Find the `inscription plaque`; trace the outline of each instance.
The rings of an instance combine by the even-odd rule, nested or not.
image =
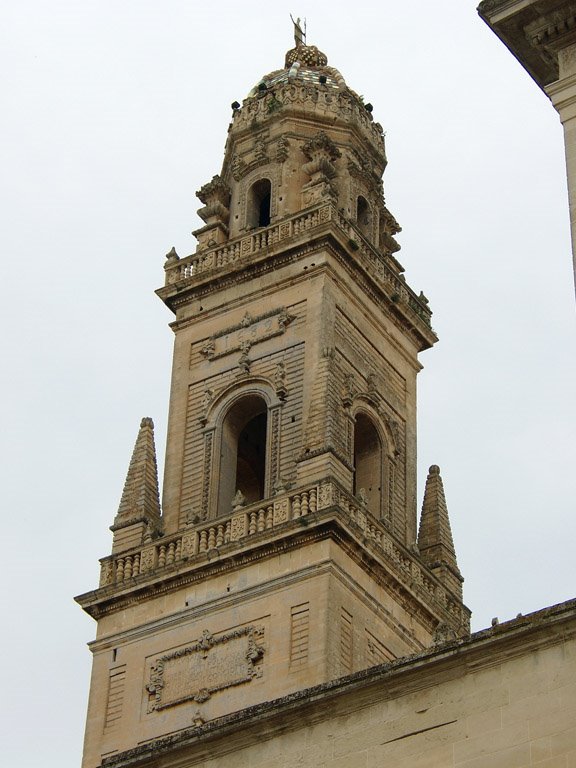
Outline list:
[[[217,691],[249,682],[254,678],[261,676],[262,668],[260,662],[265,651],[259,643],[263,636],[263,627],[247,626],[216,637],[206,630],[196,643],[158,658],[150,671],[150,681],[146,688],[150,696],[148,708],[148,713],[191,700],[201,703],[209,699]]]

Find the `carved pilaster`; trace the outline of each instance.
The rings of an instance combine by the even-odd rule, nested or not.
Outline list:
[[[210,495],[210,483],[212,471],[214,431],[212,429],[204,435],[204,453],[203,468],[202,489],[201,516],[203,520],[207,519],[208,515]]]
[[[337,173],[334,161],[341,157],[341,153],[334,143],[322,130],[303,145],[302,150],[308,161],[301,167],[311,180],[302,188],[302,201],[305,208],[322,200],[331,200],[336,201],[337,197],[336,189],[331,183]]]

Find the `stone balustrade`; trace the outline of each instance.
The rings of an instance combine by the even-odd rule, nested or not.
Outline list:
[[[257,254],[289,238],[313,231],[330,222],[343,234],[345,242],[352,243],[356,254],[376,279],[385,286],[392,301],[408,306],[427,326],[431,325],[431,313],[428,307],[412,292],[394,269],[386,263],[385,258],[368,242],[355,224],[347,219],[331,204],[324,203],[315,208],[288,218],[221,246],[180,259],[168,261],[165,267],[166,273],[166,285],[171,285],[186,280],[194,279],[205,273],[237,263]]]
[[[170,566],[176,566],[199,556],[220,555],[222,547],[235,544],[247,545],[251,537],[278,527],[293,520],[333,507],[339,508],[373,547],[391,572],[396,575],[400,582],[408,585],[428,601],[432,598],[439,605],[464,623],[463,609],[419,561],[416,555],[398,545],[383,522],[374,519],[359,500],[332,480],[245,507],[234,509],[228,517],[197,524],[174,535],[145,544],[137,550],[107,557],[101,560],[100,587],[107,587],[134,584],[134,579]]]

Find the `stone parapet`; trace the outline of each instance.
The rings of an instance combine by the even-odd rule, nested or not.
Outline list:
[[[431,311],[426,300],[414,292],[405,282],[396,259],[385,256],[369,243],[356,225],[340,213],[334,205],[322,203],[265,228],[261,228],[248,235],[240,237],[225,244],[180,259],[172,258],[167,260],[165,267],[165,286],[157,291],[161,299],[172,308],[174,300],[180,300],[184,292],[204,283],[208,279],[220,278],[230,270],[238,270],[253,264],[258,259],[273,258],[281,245],[283,250],[306,242],[309,246],[313,239],[332,232],[349,256],[349,260],[356,262],[384,293],[395,311],[408,316],[413,327],[421,328],[428,340],[425,346],[429,346],[437,339],[431,331]]]
[[[304,528],[309,532],[335,522],[366,549],[378,560],[393,588],[407,591],[420,603],[433,610],[437,618],[450,626],[458,633],[467,633],[469,625],[469,611],[420,560],[417,554],[402,546],[388,530],[384,522],[374,518],[358,499],[333,480],[328,480],[239,509],[212,521],[190,526],[176,534],[126,552],[101,559],[100,589],[75,598],[89,612],[98,613],[101,605],[112,611],[117,598],[119,607],[129,592],[144,589],[152,582],[161,580],[165,585],[172,576],[180,575],[189,568],[195,569],[211,562],[233,559],[248,548],[265,547],[267,543],[292,538]]]

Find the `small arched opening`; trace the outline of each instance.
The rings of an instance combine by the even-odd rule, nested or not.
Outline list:
[[[354,432],[354,482],[353,493],[364,500],[368,509],[375,517],[380,518],[382,513],[383,451],[380,436],[372,420],[365,413],[359,413],[356,418]]]
[[[247,216],[247,226],[250,228],[265,227],[270,224],[271,206],[271,183],[269,179],[263,178],[254,183],[249,190]]]
[[[357,199],[356,214],[356,219],[359,229],[366,238],[371,238],[371,210],[368,201],[360,194]]]
[[[235,402],[224,418],[221,436],[219,497],[218,502],[218,514],[224,514],[230,511],[237,493],[241,493],[245,503],[250,504],[265,497],[267,427],[267,404],[260,395],[248,395]]]

